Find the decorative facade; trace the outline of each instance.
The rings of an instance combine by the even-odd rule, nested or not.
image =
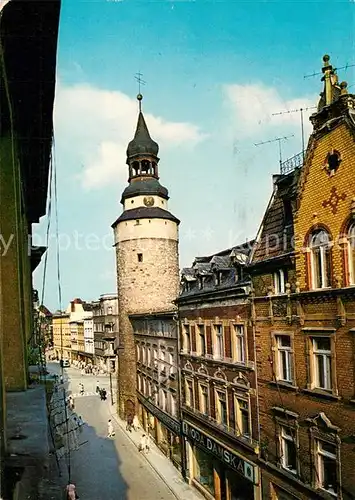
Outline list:
[[[355,201],[354,163],[355,153],[355,98],[347,93],[345,81],[340,84],[328,56],[324,56],[323,78],[324,86],[316,113],[311,116],[313,127],[303,165],[288,174],[275,178],[273,194],[257,237],[249,268],[253,281],[252,312],[251,318],[258,349],[257,357],[262,480],[263,498],[282,499],[355,499],[354,449],[355,437],[354,377],[355,285],[354,269]]]
[[[177,297],[179,286],[178,246],[178,230],[179,220],[168,211],[168,190],[159,183],[158,162],[158,144],[151,139],[141,108],[142,95],[138,94],[140,108],[135,136],[128,146],[127,150],[128,180],[129,184],[123,192],[121,200],[123,211],[113,225],[116,252],[119,319],[118,410],[121,417],[126,418],[128,414],[134,414],[137,408],[136,377],[136,350],[133,327],[129,315],[169,312],[175,308],[173,302]]]
[[[256,380],[255,345],[253,331],[249,326],[250,308],[249,298],[251,283],[246,267],[253,242],[249,242],[208,257],[197,257],[192,267],[182,269],[182,290],[178,299],[180,327],[180,358],[182,405],[182,427],[186,456],[186,472],[189,479],[207,498],[226,499],[238,498],[247,500],[260,498],[260,475],[257,461],[259,436],[256,390]]]
[[[100,296],[99,300],[93,303],[93,325],[95,352],[95,362],[98,367],[106,372],[115,372],[117,367],[116,365],[115,344],[118,337],[119,324],[118,309],[118,303],[117,294],[104,294]]]
[[[179,412],[180,402],[178,382],[178,324],[176,311],[167,312],[148,315],[131,315],[130,319],[133,326],[136,348],[137,370],[137,381],[138,415],[144,429],[154,440],[163,452],[181,470],[182,461]]]

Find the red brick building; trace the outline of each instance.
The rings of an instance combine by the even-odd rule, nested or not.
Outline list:
[[[182,270],[182,291],[178,299],[181,338],[180,355],[182,402],[182,430],[185,445],[187,477],[207,498],[228,499],[238,498],[245,500],[261,498],[260,491],[259,471],[256,461],[258,454],[258,428],[255,367],[255,347],[252,329],[248,329],[250,279],[245,269],[252,243],[248,243],[208,257],[196,258],[193,266]]]
[[[317,111],[311,118],[314,128],[309,140],[304,163],[289,173],[284,173],[274,178],[274,190],[259,231],[249,267],[253,285],[251,316],[257,347],[258,396],[260,427],[260,458],[262,491],[264,499],[355,499],[355,388],[354,384],[355,282],[355,169],[355,97],[346,92],[346,83],[340,83],[326,55],[323,70],[324,90],[321,95]]]

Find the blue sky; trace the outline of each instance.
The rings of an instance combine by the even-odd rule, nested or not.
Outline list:
[[[116,274],[111,223],[121,214],[120,196],[127,183],[125,148],[134,133],[137,115],[137,84],[133,76],[140,71],[145,79],[143,109],[151,135],[160,145],[160,181],[170,192],[170,211],[180,219],[180,267],[189,266],[196,255],[210,254],[254,237],[271,193],[271,175],[279,171],[277,142],[259,146],[253,144],[283,136],[290,137],[282,143],[283,160],[301,151],[300,113],[272,116],[276,112],[316,105],[322,86],[319,75],[307,79],[303,76],[320,71],[323,55],[328,52],[335,67],[354,64],[355,3],[350,1],[305,2],[205,1],[95,1],[63,0],[60,24],[55,112],[55,134],[61,268],[62,308],[75,296],[89,300],[116,290]],[[54,221],[49,245],[45,303],[53,310],[59,308],[56,273]],[[355,85],[354,67],[339,71],[339,79]],[[35,244],[43,244],[47,217],[35,229]],[[35,273],[35,285],[41,291],[43,263]],[[311,130],[306,117],[306,140]]]

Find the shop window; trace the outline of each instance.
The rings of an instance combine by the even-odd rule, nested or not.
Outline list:
[[[349,277],[349,284],[351,285],[355,285],[355,223],[352,223],[349,229],[348,234],[348,257]]]
[[[195,447],[195,462],[194,479],[199,483],[213,496],[215,495],[214,486],[214,477],[213,462],[210,455]]]
[[[291,342],[291,337],[288,335],[278,335],[275,337],[276,343],[276,374],[277,380],[284,382],[291,383],[293,382],[293,354]]]
[[[279,438],[280,442],[280,462],[282,467],[287,470],[295,474],[297,473],[297,449],[295,435],[294,431],[288,427],[281,425]]]
[[[198,353],[201,357],[206,355],[206,337],[205,326],[203,325],[197,325],[197,337],[198,349]]]
[[[332,391],[332,362],[331,345],[331,341],[330,337],[317,337],[311,339],[312,343],[313,353],[312,351],[313,365],[313,387],[325,390]]]
[[[143,262],[143,255],[142,253],[139,253],[137,254],[138,262]]]
[[[277,295],[286,293],[285,292],[285,283],[286,279],[285,272],[283,269],[278,269],[273,275],[274,289],[274,293]]]
[[[186,379],[185,382],[185,405],[193,408],[194,406],[194,396],[193,381],[191,380]]]
[[[209,389],[208,385],[203,384],[199,384],[199,411],[204,414],[207,415],[209,414]]]
[[[245,400],[238,397],[235,397],[236,420],[238,428],[239,433],[244,436],[249,437],[250,435],[250,421],[249,406],[249,402]]]
[[[215,391],[216,397],[216,418],[218,423],[228,426],[228,415],[227,400],[227,396],[226,391],[221,390],[217,390]]]
[[[224,356],[224,345],[223,326],[221,325],[215,325],[213,326],[214,334],[214,343],[213,350],[214,358],[217,359],[222,359]]]
[[[330,241],[328,233],[322,229],[313,233],[310,239],[311,261],[312,285],[313,289],[329,288],[331,281],[331,264],[330,245]]]
[[[233,329],[232,346],[233,359],[235,362],[244,363],[245,361],[245,332],[244,325],[233,325]]]
[[[316,440],[316,462],[318,482],[318,487],[323,489],[329,493],[338,494],[337,466],[336,446],[325,442],[320,440]]]

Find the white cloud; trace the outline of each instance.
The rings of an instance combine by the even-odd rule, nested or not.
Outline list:
[[[56,136],[60,138],[61,148],[75,146],[77,160],[83,167],[83,171],[76,177],[81,180],[82,186],[87,189],[99,188],[127,179],[126,154],[127,143],[133,138],[136,124],[138,107],[136,100],[130,98],[122,92],[102,90],[86,84],[71,86],[64,86],[59,83],[57,89],[55,107],[55,128]],[[160,117],[145,113],[145,118],[152,137],[163,149],[180,146],[193,146],[205,138],[198,126],[188,123],[169,122]]]
[[[274,113],[316,106],[317,100],[315,96],[301,97],[288,100],[284,99],[276,88],[259,84],[245,85],[233,84],[224,86],[224,90],[228,105],[232,107],[234,127],[239,131],[239,136],[250,137],[256,136],[260,138],[260,134],[266,131],[271,135],[277,128],[281,131],[285,129],[289,130],[297,128],[297,134],[300,127],[300,113],[296,112],[273,116]],[[305,135],[307,137],[311,130],[311,126],[308,119],[311,114],[317,110],[311,109],[303,112],[304,118]]]

